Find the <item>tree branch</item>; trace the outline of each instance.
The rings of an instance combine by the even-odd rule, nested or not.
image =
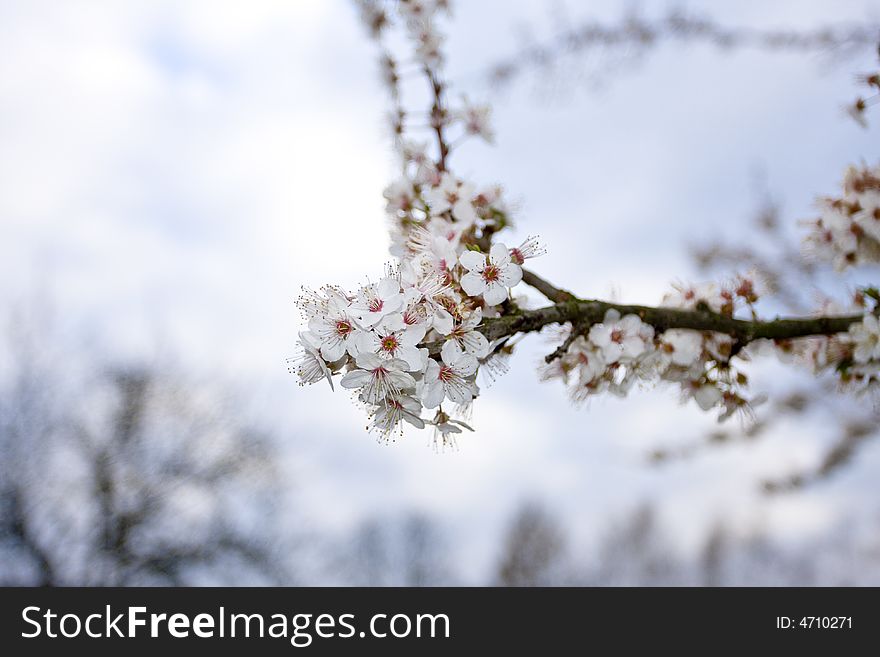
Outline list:
[[[565,290],[558,288],[536,274],[523,268],[522,273],[522,282],[532,287],[537,290],[549,300],[555,303],[561,303],[578,299],[575,295]]]
[[[781,340],[820,335],[830,335],[846,332],[851,324],[861,321],[864,315],[828,316],[804,318],[780,318],[764,321],[755,321],[731,318],[708,310],[687,310],[672,308],[620,304],[597,300],[583,300],[574,299],[535,310],[526,310],[498,318],[486,319],[477,329],[485,335],[490,342],[519,333],[534,332],[553,324],[576,323],[585,328],[593,324],[601,322],[608,310],[616,310],[622,315],[635,314],[644,322],[653,326],[659,332],[674,328],[716,332],[731,336],[744,346],[752,341],[760,339]],[[440,340],[425,345],[432,355],[439,353],[444,341]],[[546,283],[548,292],[569,294]]]

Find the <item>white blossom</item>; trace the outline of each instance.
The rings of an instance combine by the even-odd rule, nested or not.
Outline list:
[[[589,332],[589,340],[601,350],[606,363],[610,364],[635,359],[648,349],[648,342],[653,336],[653,329],[648,325],[643,324],[637,315],[630,314],[621,318],[619,312],[612,309],[607,312],[602,323],[592,326]]]
[[[403,296],[400,291],[399,281],[391,277],[385,277],[377,284],[369,284],[361,288],[357,295],[357,300],[351,307],[352,313],[364,327],[369,328],[374,326],[390,313],[399,311],[403,304]]]
[[[377,355],[381,358],[399,360],[407,364],[406,371],[421,371],[424,367],[424,355],[417,345],[421,342],[427,332],[424,324],[418,324],[410,326],[404,324],[398,312],[373,330],[357,330],[356,335],[358,353],[368,353]]]
[[[422,395],[422,399],[426,408],[434,408],[438,406],[447,398],[456,403],[465,403],[471,400],[473,395],[470,377],[476,372],[478,365],[477,359],[473,356],[464,352],[454,341],[448,341],[443,346],[441,353],[441,362],[429,360],[425,374]]]
[[[491,106],[487,104],[478,105],[470,103],[467,98],[463,98],[462,108],[455,112],[455,118],[461,121],[466,133],[470,135],[478,136],[482,138],[488,143],[494,143],[494,131],[490,123],[491,111]]]
[[[703,351],[703,336],[696,331],[681,329],[670,329],[661,334],[661,341],[665,348],[663,352],[667,354],[672,364],[681,367],[689,367],[701,359]]]
[[[383,359],[373,353],[360,353],[355,360],[357,368],[343,376],[340,382],[343,388],[360,390],[363,400],[372,404],[378,404],[386,400],[399,398],[404,390],[414,389],[416,384],[414,378],[405,371],[408,366],[406,362],[398,359]]]
[[[468,271],[461,279],[460,283],[464,291],[471,296],[482,296],[487,305],[493,306],[501,303],[508,298],[508,288],[512,287],[519,283],[522,277],[522,268],[511,261],[508,248],[503,243],[496,243],[492,247],[488,256],[475,251],[465,251],[459,258],[459,262]]]
[[[880,328],[877,317],[867,313],[861,321],[850,326],[848,332],[849,338],[852,342],[854,347],[853,360],[858,364],[865,364],[871,361],[880,361]]]
[[[420,416],[422,406],[418,400],[408,395],[401,395],[397,397],[386,399],[384,403],[378,405],[372,417],[370,430],[375,431],[384,437],[390,434],[404,421],[419,429],[425,428],[425,423]]]
[[[301,384],[311,384],[325,378],[333,389],[332,375],[319,351],[320,341],[318,337],[307,331],[299,333],[298,345],[301,353],[288,361],[292,370],[298,377]]]
[[[455,341],[463,351],[472,355],[479,359],[483,359],[487,357],[490,351],[490,346],[486,337],[479,331],[475,329],[482,321],[482,308],[477,308],[459,322],[447,333],[448,339]]]
[[[431,213],[434,217],[449,211],[456,221],[469,225],[477,221],[477,215],[473,205],[473,200],[475,193],[473,185],[460,181],[452,173],[444,172],[441,177],[440,184],[426,191],[424,197],[430,208]]]

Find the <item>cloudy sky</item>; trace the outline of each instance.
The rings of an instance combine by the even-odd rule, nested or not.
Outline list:
[[[814,463],[835,427],[782,425],[757,446],[718,450],[698,459],[657,469],[644,466],[648,449],[697,438],[714,425],[714,419],[679,404],[674,391],[659,389],[574,409],[558,386],[538,382],[534,365],[551,348],[537,335],[525,340],[509,375],[485,392],[474,410],[478,433],[462,438],[458,452],[434,454],[424,433],[385,447],[363,432],[364,417],[345,395],[319,387],[299,389],[284,367],[301,321],[292,303],[301,287],[333,282],[350,287],[381,271],[388,245],[381,192],[395,172],[383,120],[386,105],[372,49],[349,2],[293,0],[80,1],[0,0],[0,298],[6,303],[48,290],[66,328],[119,357],[136,359],[169,352],[185,367],[235,384],[281,436],[285,462],[314,518],[340,532],[366,515],[414,507],[436,514],[454,534],[462,568],[474,577],[486,566],[496,532],[518,500],[540,497],[585,539],[643,499],[655,501],[687,549],[699,540],[708,524],[721,515],[745,532],[762,527],[797,537],[828,528],[854,508],[880,463],[880,448],[870,445],[856,464],[807,494],[769,500],[756,492],[759,479]],[[815,194],[833,192],[847,163],[875,157],[878,129],[859,129],[840,109],[857,94],[852,75],[872,65],[871,52],[835,66],[811,54],[721,53],[710,47],[663,47],[637,68],[597,90],[575,69],[547,84],[528,77],[500,93],[488,88],[482,72],[513,50],[527,27],[539,36],[554,33],[546,3],[488,1],[457,6],[447,41],[453,90],[496,103],[497,146],[467,143],[452,161],[458,173],[482,183],[501,182],[519,207],[515,240],[539,232],[550,251],[534,268],[580,294],[654,304],[673,281],[694,276],[687,245],[715,238],[748,241],[756,202],[755,171],[760,171],[790,221],[810,216]],[[807,27],[834,21],[877,19],[877,5],[866,0],[692,3],[683,5],[735,25]],[[570,17],[620,17],[628,2],[560,3]],[[780,370],[767,366],[755,385],[771,389]]]

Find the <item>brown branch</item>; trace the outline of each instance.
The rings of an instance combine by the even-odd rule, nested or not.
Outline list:
[[[490,342],[519,333],[536,332],[551,324],[576,323],[583,328],[601,322],[608,310],[617,310],[621,315],[634,314],[660,332],[673,328],[715,332],[728,335],[744,345],[759,339],[782,340],[821,335],[830,335],[846,332],[851,324],[861,321],[863,315],[829,316],[802,318],[779,318],[765,321],[736,319],[707,310],[693,310],[612,303],[598,300],[579,300],[575,299],[534,310],[527,310],[497,318],[486,319],[478,328]],[[440,352],[443,340],[425,344],[432,355]],[[554,288],[559,294],[564,291]]]
[[[564,289],[558,288],[536,274],[529,270],[523,269],[522,283],[523,282],[537,290],[549,300],[555,303],[560,303],[577,300],[577,297]]]

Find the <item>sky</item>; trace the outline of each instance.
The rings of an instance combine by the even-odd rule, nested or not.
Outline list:
[[[117,357],[138,360],[169,353],[186,368],[234,384],[280,437],[282,460],[310,517],[330,531],[344,532],[366,516],[414,508],[435,514],[451,532],[465,574],[477,579],[490,563],[496,534],[520,500],[538,497],[587,542],[643,500],[654,501],[684,550],[695,548],[715,519],[723,518],[744,533],[761,529],[795,537],[825,530],[858,509],[880,459],[878,445],[868,445],[857,463],[806,493],[769,499],[758,492],[757,481],[815,463],[834,426],[782,424],[760,444],[715,450],[697,459],[654,469],[644,464],[649,449],[698,438],[716,425],[713,418],[678,403],[676,392],[660,388],[575,409],[559,385],[539,382],[535,365],[553,346],[537,335],[524,340],[508,374],[485,392],[475,409],[476,433],[462,438],[458,451],[436,454],[425,431],[391,445],[379,444],[363,430],[364,416],[341,391],[299,387],[283,366],[302,324],[293,302],[301,287],[334,282],[350,288],[379,273],[389,255],[381,192],[395,174],[374,52],[349,2],[307,0],[202,1],[0,0],[0,299],[6,305],[44,291],[52,297],[64,330]],[[746,51],[723,55],[710,47],[661,47],[639,66],[597,90],[570,69],[548,84],[529,77],[500,92],[487,86],[481,72],[516,48],[524,31],[554,34],[547,2],[458,2],[447,33],[452,92],[495,103],[496,147],[468,142],[452,157],[457,172],[482,184],[501,183],[518,206],[513,242],[538,232],[550,251],[534,266],[543,276],[582,295],[656,304],[672,282],[695,276],[687,246],[705,240],[747,241],[756,204],[755,173],[759,170],[791,223],[811,215],[816,194],[833,193],[847,164],[874,157],[879,129],[857,127],[840,109],[858,93],[853,76],[873,64],[871,53],[834,65],[819,57]],[[878,19],[876,2],[693,2],[680,5],[737,25],[805,27],[836,21]],[[617,18],[630,4],[608,2],[554,3],[571,17]],[[766,365],[755,385],[772,388],[781,368]]]

